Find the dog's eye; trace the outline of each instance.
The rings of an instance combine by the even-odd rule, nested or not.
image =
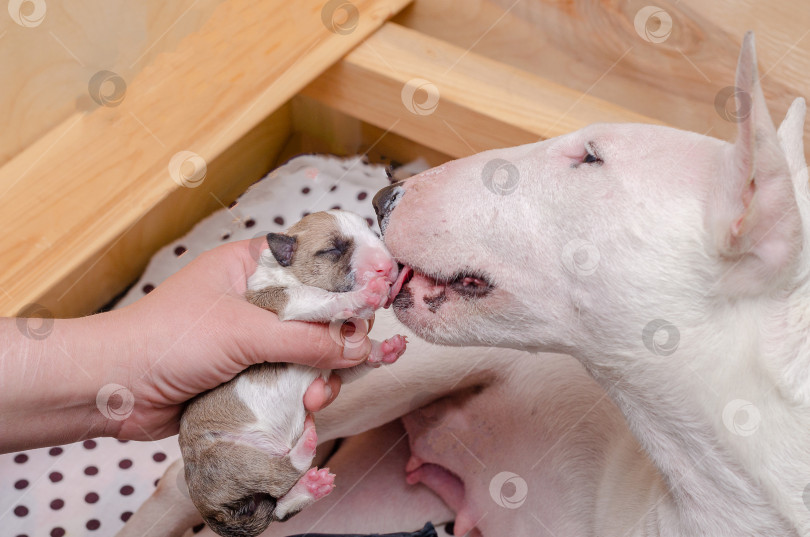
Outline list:
[[[586,152],[581,162],[585,164],[593,164],[600,165],[604,162],[599,156],[595,146],[592,141],[585,144],[585,148]]]

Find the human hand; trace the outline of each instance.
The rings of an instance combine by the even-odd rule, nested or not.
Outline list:
[[[262,362],[294,362],[327,369],[355,366],[369,356],[372,345],[367,336],[361,345],[341,346],[330,335],[328,325],[291,321],[281,322],[276,315],[248,303],[244,298],[247,278],[255,271],[257,252],[251,252],[251,241],[240,241],[221,246],[203,254],[133,305],[113,312],[116,325],[124,330],[123,341],[127,342],[127,349],[114,358],[116,375],[109,376],[110,381],[126,386],[135,402],[131,415],[119,422],[113,419],[107,432],[119,438],[141,440],[162,438],[176,433],[183,404],[194,396],[229,380],[250,365]],[[341,381],[334,373],[327,384],[319,378],[311,385],[303,402],[309,411],[316,411],[327,405],[338,393]]]

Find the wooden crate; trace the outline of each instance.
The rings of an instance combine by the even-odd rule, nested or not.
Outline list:
[[[13,73],[0,96],[0,113],[7,117],[0,148],[0,315],[14,315],[35,302],[59,316],[83,315],[96,310],[134,281],[157,248],[186,232],[197,220],[227,204],[274,166],[303,150],[390,157],[403,162],[422,155],[431,165],[487,149],[530,142],[567,132],[597,121],[640,121],[666,123],[727,138],[734,128],[715,111],[712,95],[730,83],[743,23],[728,21],[722,9],[710,5],[700,17],[692,0],[661,4],[677,23],[665,43],[651,43],[640,36],[632,22],[644,3],[525,1],[519,4],[496,1],[419,0],[400,13],[409,0],[296,1],[198,0],[127,3],[121,1],[106,4],[104,16],[93,14],[99,3],[73,2],[88,11],[67,13],[51,2],[43,20],[0,21],[0,68]],[[763,84],[779,119],[791,97],[806,90],[810,37],[803,41],[799,1],[795,11],[776,9],[765,24],[759,7],[734,7],[759,30],[761,57],[774,64]],[[129,30],[147,27],[146,35]]]

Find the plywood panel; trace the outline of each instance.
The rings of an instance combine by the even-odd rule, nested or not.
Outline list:
[[[722,89],[733,84],[733,75],[742,36],[747,29],[755,29],[761,72],[765,74],[763,85],[775,121],[781,121],[793,97],[810,95],[810,12],[806,0],[767,2],[755,0],[664,0],[652,3],[646,0],[426,0],[416,2],[395,21],[478,54],[505,62],[547,79],[678,127],[730,140],[735,136],[735,122],[725,120],[715,108],[715,99]],[[673,22],[667,39],[660,42],[645,41],[636,30],[634,22],[641,10],[651,4],[663,9]],[[650,19],[649,30],[658,31],[656,19]]]
[[[307,87],[303,94],[385,130],[398,134],[453,157],[460,157],[492,148],[523,144],[566,133],[597,121],[657,121],[516,69],[390,22]]]
[[[12,0],[4,3],[0,16],[0,123],[0,166],[77,111],[87,111],[98,106],[90,97],[90,81],[95,74],[105,70],[116,73],[126,82],[132,81],[137,74],[160,54],[175,50],[182,39],[202,26],[211,16],[222,0],[142,0],[135,2],[124,0],[65,0],[58,2]]]
[[[346,156],[365,155],[369,162],[389,164],[404,164],[421,158],[430,166],[437,166],[451,160],[449,156],[414,140],[406,138],[341,112],[305,95],[298,95],[291,101],[294,133],[296,139],[285,148],[284,155],[289,158],[302,153],[327,153]]]

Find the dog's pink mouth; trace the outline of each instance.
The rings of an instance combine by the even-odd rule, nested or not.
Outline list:
[[[426,303],[435,311],[447,298],[446,294],[449,290],[466,299],[483,297],[490,293],[494,287],[486,277],[474,271],[458,271],[454,275],[446,277],[431,276],[420,270],[407,265],[402,264],[396,281],[392,284],[387,302],[384,307],[388,308],[392,305],[408,283],[412,280],[419,283],[418,287],[424,290],[430,290],[431,295],[426,297]]]
[[[392,285],[389,292],[389,296],[383,308],[389,308],[392,304],[404,285],[408,282],[413,275],[414,272],[412,268],[404,264],[400,269],[398,276],[394,283]]]

